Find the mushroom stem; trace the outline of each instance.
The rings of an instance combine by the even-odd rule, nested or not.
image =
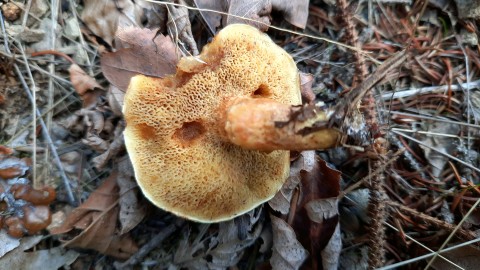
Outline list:
[[[228,140],[233,143],[246,149],[263,151],[286,150],[307,150],[331,148],[337,145],[341,137],[338,131],[322,125],[327,122],[327,116],[325,112],[313,106],[308,107],[294,106],[277,102],[271,99],[265,98],[240,97],[230,101],[225,110],[224,127]]]

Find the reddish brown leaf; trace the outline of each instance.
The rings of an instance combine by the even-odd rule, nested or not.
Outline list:
[[[25,160],[16,158],[17,157],[8,157],[6,158],[0,158],[0,178],[5,180],[15,178],[24,175],[28,169],[28,167]]]
[[[74,229],[84,230],[63,245],[69,247],[77,247],[90,249],[94,249],[104,254],[124,259],[129,257],[136,252],[138,248],[131,238],[127,234],[122,235],[118,234],[116,228],[119,210],[118,203],[118,188],[116,181],[118,173],[114,172],[101,186],[96,189],[86,201],[72,212],[61,226],[51,230],[51,234],[62,234],[70,232]]]
[[[72,64],[69,69],[70,77],[71,82],[76,91],[81,97],[83,101],[83,108],[89,107],[95,104],[97,99],[103,92],[102,87],[97,83],[95,79],[91,77],[87,74],[76,64]]]
[[[17,167],[9,167],[7,168],[0,168],[0,178],[5,179],[9,179],[21,176],[23,174],[21,169]]]
[[[101,62],[102,71],[105,76],[111,83],[124,92],[126,91],[131,77],[140,74],[156,77],[163,77],[169,74],[175,73],[178,60],[180,55],[171,39],[160,34],[153,30],[130,27],[123,29],[119,29],[116,36],[116,44],[119,49],[115,52],[102,55]]]
[[[13,150],[9,148],[2,145],[0,145],[0,155],[11,155],[13,152]]]
[[[297,234],[298,239],[306,249],[311,253],[310,260],[305,264],[313,269],[317,269],[321,266],[328,269],[330,264],[326,258],[324,258],[325,254],[330,254],[327,256],[338,256],[340,251],[338,248],[341,244],[340,238],[336,237],[332,243],[331,238],[338,229],[338,215],[337,198],[340,188],[340,172],[328,167],[325,161],[321,160],[313,151],[305,151],[301,153],[304,159],[304,169],[300,171],[301,183],[301,192],[294,217],[292,226]]]

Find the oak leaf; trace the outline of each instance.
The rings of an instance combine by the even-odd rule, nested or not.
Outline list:
[[[110,83],[114,85],[123,92],[127,90],[130,78],[138,74],[141,74],[154,77],[163,77],[170,74],[175,73],[178,60],[180,55],[175,45],[169,37],[158,33],[154,30],[131,27],[119,29],[116,35],[116,42],[118,50],[115,52],[102,55],[101,60],[101,66],[103,73]],[[116,99],[122,104],[123,98],[117,96]]]
[[[128,258],[138,250],[137,246],[128,234],[119,234],[116,227],[119,212],[118,201],[119,195],[116,181],[118,174],[115,170],[105,181],[105,182],[96,189],[84,203],[72,211],[64,223],[60,226],[51,230],[51,234],[63,234],[70,233],[74,238],[65,241],[64,247],[77,247],[96,250],[104,254],[116,257],[122,259]],[[74,230],[82,230],[79,234],[75,235]]]

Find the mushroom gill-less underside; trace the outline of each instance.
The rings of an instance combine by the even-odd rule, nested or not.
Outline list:
[[[289,173],[289,152],[282,150],[267,152],[245,149],[230,142],[224,129],[225,113],[230,102],[238,97],[265,98],[291,105],[301,105],[298,70],[291,56],[271,41],[269,37],[251,26],[243,25],[230,25],[218,33],[210,44],[206,45],[199,56],[182,58],[178,64],[176,74],[162,79],[138,75],[132,79],[125,97],[124,113],[127,124],[125,135],[126,146],[134,167],[136,179],[146,197],[157,206],[182,217],[201,222],[216,222],[230,219],[246,212],[268,200],[279,190]]]

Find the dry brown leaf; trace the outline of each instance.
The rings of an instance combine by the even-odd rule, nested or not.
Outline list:
[[[98,97],[103,93],[103,88],[97,83],[95,79],[91,77],[87,74],[76,64],[72,64],[69,69],[70,76],[70,80],[77,93],[80,95],[83,101],[83,106],[84,108],[93,106],[96,102]]]
[[[116,126],[113,136],[114,134],[114,138],[113,140],[106,151],[100,155],[92,159],[94,165],[98,170],[102,170],[109,160],[120,155],[123,150],[124,152],[125,148],[124,142],[123,131],[125,126],[123,121],[122,121]]]
[[[191,27],[188,11],[187,7],[181,6],[171,6],[167,5],[168,13],[168,19],[167,26],[168,32],[170,36],[178,38],[175,43],[181,42],[188,47],[188,48],[193,55],[198,55],[198,50],[197,45],[193,37]],[[185,2],[182,0],[176,0],[177,3],[181,5],[185,5]]]
[[[67,251],[61,247],[57,247],[46,250],[27,251],[40,242],[45,237],[41,236],[35,236],[31,237],[25,237],[20,240],[20,245],[0,258],[0,265],[2,269],[20,269],[27,270],[50,269],[58,269],[70,265],[76,260],[79,255],[80,254],[72,250]]]
[[[52,229],[51,234],[62,234],[67,233],[75,229],[84,230],[63,245],[67,247],[77,247],[97,250],[101,253],[123,259],[128,258],[138,250],[137,246],[127,234],[122,235],[117,233],[116,227],[119,209],[118,204],[118,187],[116,181],[118,173],[114,171],[105,181],[102,185],[98,187],[84,203],[72,211],[65,222],[62,226]]]
[[[308,17],[309,0],[271,0],[273,9],[282,12],[284,15],[284,19],[293,25],[300,28],[305,29]]]
[[[0,230],[0,243],[2,243],[0,246],[0,258],[1,258],[6,254],[12,250],[16,248],[20,245],[20,243],[19,239],[11,236],[5,231],[7,230]]]
[[[339,268],[339,262],[340,254],[342,250],[342,238],[339,223],[337,222],[335,229],[326,246],[321,252],[322,264],[322,269],[327,270],[335,270]]]
[[[86,137],[81,140],[83,144],[87,145],[93,149],[95,151],[99,153],[103,153],[107,150],[109,146],[108,142],[107,142],[101,138],[99,136],[89,132],[90,133],[87,133]]]
[[[0,156],[0,179],[4,179],[5,180],[14,178],[19,177],[25,174],[28,169],[28,167],[25,161],[25,160],[14,157],[1,158]]]
[[[465,247],[460,247],[447,252],[442,252],[444,253],[440,254],[464,269],[477,269],[480,264],[480,251],[476,248],[469,246],[463,246]],[[461,269],[456,266],[448,262],[441,258],[437,257],[431,266],[435,269],[440,270]]]
[[[163,77],[169,74],[175,73],[179,55],[175,45],[170,38],[162,35],[153,30],[130,27],[129,28],[119,29],[116,38],[121,47],[115,52],[102,55],[101,62],[102,71],[108,81],[125,93],[131,77],[140,74],[155,77]],[[115,98],[123,103],[123,97],[118,96]]]
[[[313,269],[317,269],[321,266],[325,269],[331,269],[336,267],[332,263],[332,258],[338,258],[341,248],[341,240],[339,236],[338,225],[338,202],[337,198],[340,190],[340,179],[341,173],[331,168],[312,151],[305,151],[301,153],[304,159],[303,170],[300,171],[301,183],[301,191],[293,220],[293,227],[301,244],[308,249],[311,255],[308,265]],[[328,253],[328,258],[323,256]],[[333,260],[334,264],[339,260]]]
[[[225,25],[225,23],[222,24],[222,19],[226,20],[225,16],[221,14],[214,12],[200,11],[201,15],[207,24],[213,35],[214,34],[221,29],[222,25]],[[201,9],[216,10],[214,11],[224,12],[228,9],[228,5],[227,1],[211,0],[194,0],[196,6]]]
[[[304,167],[304,159],[302,155],[300,157],[293,161],[290,168],[290,174],[286,181],[282,187],[268,203],[272,209],[279,212],[284,215],[288,214],[290,210],[290,205],[294,190],[296,189],[301,180],[300,176],[300,172]]]
[[[198,230],[199,232],[193,241],[189,241],[189,231],[185,232],[186,237],[181,241],[175,253],[173,261],[175,267],[189,269],[222,269],[235,266],[243,256],[245,249],[252,245],[259,237],[263,227],[263,220],[264,216],[261,208],[257,208],[233,220],[218,223],[218,230],[209,230],[210,224],[198,224]]]
[[[302,99],[303,103],[312,103],[315,99],[315,95],[312,89],[313,81],[314,83],[314,78],[312,74],[307,73],[299,72],[300,76],[301,90]]]
[[[272,5],[270,0],[249,0],[247,1],[230,1],[229,3],[228,14],[226,23],[227,25],[237,23],[249,24],[263,31],[267,31],[270,25],[270,16],[272,9]],[[252,19],[250,20],[245,20],[238,17],[239,16],[245,18]]]
[[[120,234],[125,234],[135,227],[142,221],[146,214],[145,207],[139,203],[139,189],[135,179],[133,168],[129,159],[126,155],[125,157],[118,162],[119,174],[118,173],[117,183],[120,189],[121,196],[119,202],[120,209],[119,216],[120,226],[121,224]]]
[[[432,175],[437,179],[439,178],[445,166],[449,160],[446,156],[439,153],[439,152],[448,153],[452,153],[457,147],[455,141],[457,140],[451,137],[429,136],[421,136],[424,137],[420,140],[427,146],[421,145],[419,146],[424,150],[424,154],[432,168]],[[442,123],[429,123],[424,125],[424,131],[430,132],[438,134],[444,134],[455,135],[459,134],[460,130],[460,126],[456,124]]]
[[[109,0],[84,0],[84,9],[81,16],[83,21],[91,32],[102,39],[111,46],[118,27],[133,26],[140,26],[143,13],[141,6],[130,0],[117,0],[113,1]]]
[[[271,265],[273,269],[287,270],[288,269],[299,269],[308,256],[308,252],[297,239],[294,230],[283,220],[272,215],[270,216],[272,224],[273,239],[272,256],[270,260]]]
[[[196,6],[203,9],[208,9],[228,13],[230,16],[224,16],[215,12],[199,11],[214,35],[222,26],[234,23],[243,23],[252,25],[264,31],[267,30],[270,24],[270,15],[272,10],[278,11],[284,14],[284,19],[293,25],[305,29],[308,16],[308,10],[309,0],[255,0],[241,1],[195,0]],[[256,23],[250,20],[260,21],[262,23]],[[240,17],[251,19],[249,20],[244,20]]]
[[[121,117],[123,114],[122,115],[122,110],[124,102],[124,98],[125,92],[120,90],[119,88],[112,84],[110,84],[107,94],[107,97],[108,103],[114,115]]]

